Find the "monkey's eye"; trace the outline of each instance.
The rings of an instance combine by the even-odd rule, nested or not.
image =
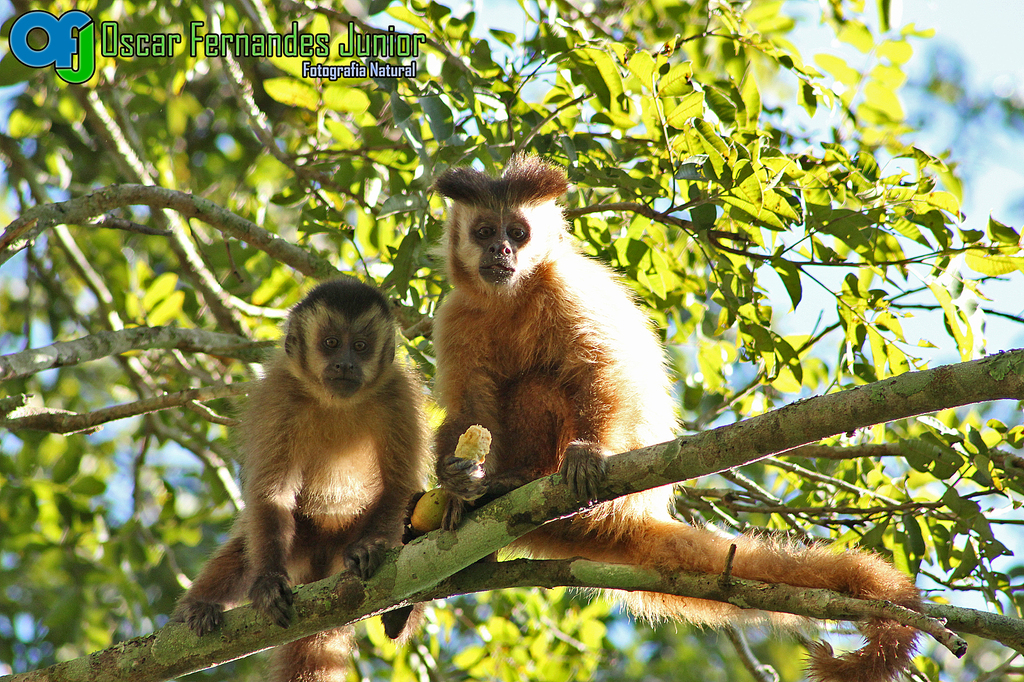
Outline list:
[[[353,349],[357,352],[361,352],[365,351],[368,347],[368,345],[365,341],[361,340],[356,340],[352,345]]]
[[[491,238],[495,233],[495,229],[489,225],[485,225],[478,228],[475,232],[475,237],[481,240],[485,240]]]
[[[509,227],[508,232],[509,237],[515,241],[520,242],[526,239],[527,235],[527,232],[523,226],[518,223],[514,223]]]
[[[327,348],[333,349],[337,347],[339,343],[338,339],[334,337],[328,337],[323,340],[323,345]]]

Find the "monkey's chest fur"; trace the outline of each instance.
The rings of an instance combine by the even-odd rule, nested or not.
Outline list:
[[[301,487],[296,498],[296,512],[311,519],[323,529],[338,530],[355,523],[381,495],[382,487],[376,444],[368,436],[350,442],[334,442],[317,454],[309,457],[300,473],[302,478]]]

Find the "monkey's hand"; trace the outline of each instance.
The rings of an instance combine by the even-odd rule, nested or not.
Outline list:
[[[597,498],[598,488],[606,476],[608,449],[597,443],[583,442],[577,442],[570,445],[566,450],[560,472],[568,485],[572,494],[580,501],[591,501]]]
[[[387,547],[384,538],[366,537],[352,543],[345,549],[344,556],[345,565],[349,570],[365,580],[372,576],[380,565]]]
[[[290,624],[293,613],[293,594],[289,580],[286,575],[278,573],[272,573],[258,576],[249,591],[250,600],[256,609],[270,618],[278,625],[283,628],[287,628]]]
[[[182,604],[172,618],[173,621],[183,622],[198,636],[202,636],[220,627],[223,623],[223,606],[218,603],[199,601],[192,601]]]
[[[450,493],[455,498],[465,501],[473,501],[484,495],[487,491],[487,486],[481,464],[477,460],[451,455],[444,460],[437,470],[439,485]]]

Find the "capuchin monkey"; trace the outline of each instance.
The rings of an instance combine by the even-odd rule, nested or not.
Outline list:
[[[284,628],[293,618],[293,585],[317,581],[346,568],[365,580],[377,570],[386,549],[399,544],[409,499],[425,487],[429,437],[423,411],[424,390],[416,372],[396,361],[396,327],[386,299],[379,291],[354,279],[341,279],[317,285],[289,314],[284,348],[271,359],[264,377],[251,393],[240,422],[245,508],[238,514],[230,539],[214,555],[179,602],[172,619],[184,622],[200,637],[223,624],[223,611],[248,598],[256,609]],[[303,682],[343,681],[351,647],[351,627],[342,627],[300,639],[276,649],[272,680]],[[401,634],[412,607],[384,614],[385,629],[393,639]]]
[[[565,172],[534,157],[517,156],[497,180],[470,168],[451,168],[436,180],[435,189],[452,201],[444,245],[448,277],[453,286],[437,312],[433,329],[437,363],[435,396],[447,415],[436,436],[437,476],[452,495],[442,524],[454,529],[466,509],[544,475],[560,472],[578,499],[591,501],[605,475],[608,455],[674,439],[675,409],[659,340],[627,290],[606,266],[584,255],[574,246],[557,200],[568,188]],[[919,610],[921,596],[911,580],[883,559],[869,553],[800,546],[760,537],[733,537],[677,521],[668,513],[673,488],[666,486],[605,502],[568,519],[552,522],[524,536],[512,546],[537,557],[562,558],[581,556],[593,560],[717,574],[724,572],[731,545],[737,547],[731,574],[740,578],[812,588],[828,588],[866,599],[881,599]],[[893,679],[910,664],[917,631],[891,620],[875,619],[860,625],[868,643],[860,650],[835,658],[827,644],[811,645],[809,677],[822,682],[880,682]],[[673,618],[713,627],[766,617],[718,602],[647,592],[634,592],[621,594],[632,613],[651,620]],[[453,455],[460,434],[475,423],[490,429],[493,441],[484,465]],[[795,626],[801,619],[773,613],[771,621]]]

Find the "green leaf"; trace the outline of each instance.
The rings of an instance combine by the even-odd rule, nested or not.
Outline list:
[[[694,91],[685,96],[666,116],[666,122],[671,126],[678,129],[682,129],[685,123],[692,118],[698,118],[702,116],[704,112],[704,94],[698,91]],[[664,98],[662,101],[667,102]]]
[[[658,94],[662,96],[679,96],[687,94],[693,90],[689,81],[693,74],[691,62],[682,62],[674,65],[665,76],[660,79],[658,85]]]
[[[454,118],[451,110],[439,96],[426,96],[419,99],[420,104],[427,118],[428,124],[436,142],[445,142],[454,134]]]
[[[710,162],[715,171],[717,177],[721,178],[729,152],[728,147],[724,141],[716,134],[713,127],[708,123],[702,119],[693,120],[693,126],[703,143],[704,149],[707,153]]]
[[[862,22],[854,20],[849,20],[844,23],[837,33],[837,37],[840,41],[848,44],[854,47],[861,52],[866,54],[872,50],[874,46],[874,40],[869,30]]]
[[[978,565],[978,556],[972,539],[968,538],[966,542],[965,547],[961,555],[959,563],[949,577],[951,581],[962,579],[968,577]]]
[[[315,112],[319,107],[320,101],[319,93],[312,86],[292,78],[283,77],[264,80],[264,86],[268,95],[275,100],[285,105],[304,108]]]
[[[998,221],[990,216],[987,230],[989,238],[1000,243],[1017,246],[1020,241],[1020,236],[1013,228]]]
[[[756,122],[758,121],[762,107],[761,97],[754,77],[752,73],[748,72],[744,78],[741,87],[741,94],[747,116],[747,120],[749,127],[756,128]]]
[[[413,113],[412,107],[407,103],[402,98],[397,92],[392,92],[390,97],[391,103],[392,117],[396,125],[403,127],[407,124]]]
[[[967,249],[965,256],[965,263],[968,267],[982,275],[993,276],[1004,275],[1016,271],[1024,271],[1024,257],[1018,257],[989,253],[982,249]]]
[[[146,291],[141,301],[143,309],[148,310],[171,294],[175,290],[178,280],[178,275],[173,272],[165,272],[155,278]]]
[[[814,61],[838,81],[847,85],[856,85],[861,80],[861,74],[854,69],[849,67],[843,59],[839,57],[829,54],[824,53],[815,55]]]
[[[901,121],[904,117],[903,107],[892,89],[875,80],[871,80],[864,87],[864,92],[866,97],[865,106],[884,115],[890,121],[894,122]]]
[[[371,104],[369,98],[363,89],[337,84],[333,84],[326,87],[323,92],[324,106],[330,110],[351,113],[361,113],[367,110]]]
[[[884,33],[889,31],[891,27],[891,21],[890,17],[891,7],[891,0],[878,0],[878,6],[880,30]]]
[[[87,496],[97,496],[103,493],[106,489],[106,483],[95,476],[89,475],[80,477],[70,486],[70,490],[74,493]]]
[[[799,270],[794,264],[781,258],[773,258],[771,262],[772,266],[778,274],[782,281],[790,298],[792,306],[792,311],[796,309],[800,302],[802,297],[802,289]]]
[[[801,80],[801,85],[798,91],[798,102],[807,112],[809,116],[814,116],[817,106],[817,97],[814,86],[808,81]]]
[[[653,89],[653,81],[652,79],[655,67],[655,61],[647,51],[640,50],[631,57],[628,63],[628,68],[633,75],[638,79],[641,85],[649,91]]]
[[[709,156],[705,154],[700,154],[689,157],[681,162],[680,167],[674,177],[680,179],[695,181],[704,181],[708,179],[703,171],[703,166]]]
[[[159,303],[147,316],[147,322],[152,326],[161,326],[166,324],[182,315],[182,309],[185,299],[185,291],[175,291]]]

